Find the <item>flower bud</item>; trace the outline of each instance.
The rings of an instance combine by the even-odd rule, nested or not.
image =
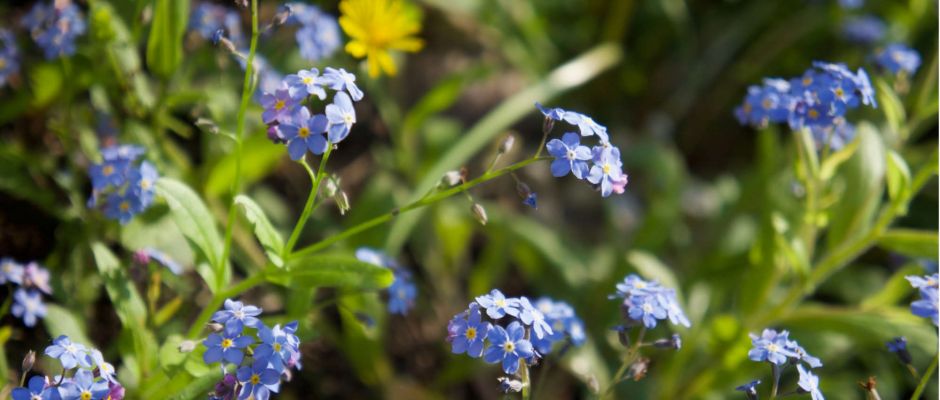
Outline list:
[[[459,171],[453,170],[445,173],[442,177],[439,183],[439,188],[448,188],[453,187],[461,183],[462,179],[462,175]]]
[[[348,198],[344,191],[338,191],[334,196],[334,200],[342,216],[346,214],[344,213],[350,209]]]
[[[586,381],[587,386],[591,392],[591,393],[595,394],[599,394],[600,392],[600,386],[599,382],[594,374],[591,374],[586,377]]]
[[[223,330],[224,326],[221,324],[214,322],[210,323],[208,323],[207,326],[211,331],[215,332],[219,332]]]
[[[628,330],[629,328],[623,325],[618,325],[610,329],[617,332],[619,342],[625,347],[630,347],[630,339],[628,335]]]
[[[881,400],[880,396],[876,389],[877,382],[875,376],[870,376],[867,380],[858,382],[859,386],[865,391],[866,395],[866,400]]]
[[[498,154],[502,155],[508,153],[513,147],[515,139],[514,135],[510,134],[503,139],[498,149]]]
[[[324,195],[327,197],[334,197],[339,190],[338,181],[335,177],[330,177],[332,178],[328,179],[324,188]]]
[[[200,117],[195,121],[195,125],[205,131],[212,134],[219,134],[219,128],[215,122],[209,119]]]
[[[36,353],[30,349],[25,356],[22,362],[22,370],[24,375],[30,371],[34,365],[36,360]]]
[[[498,379],[500,390],[504,393],[515,393],[520,392],[523,388],[524,384],[520,381],[509,377],[499,377]]]
[[[471,206],[471,210],[475,218],[480,224],[485,226],[488,221],[487,215],[485,209],[479,203],[475,203]]]
[[[283,25],[292,14],[292,10],[289,4],[282,4],[279,8],[272,21],[272,25],[275,26]]]
[[[672,348],[678,351],[681,347],[681,338],[678,334],[674,334],[669,338],[665,338],[654,341],[653,344],[654,347],[663,348]]]
[[[187,353],[192,352],[195,348],[197,343],[191,340],[183,340],[178,346],[178,350],[182,353]]]
[[[628,370],[628,374],[634,381],[638,381],[644,378],[647,374],[650,361],[650,359],[646,357],[640,357],[637,361],[632,364],[631,365]]]
[[[543,133],[544,135],[548,135],[552,130],[554,125],[554,119],[551,118],[547,116],[544,118],[543,125]]]

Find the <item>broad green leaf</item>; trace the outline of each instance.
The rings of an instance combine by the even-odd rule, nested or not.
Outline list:
[[[210,373],[197,378],[189,383],[189,384],[169,398],[171,400],[188,400],[207,397],[206,395],[222,377],[220,372],[217,369],[216,372]]]
[[[327,286],[363,289],[378,289],[388,287],[393,282],[393,275],[391,269],[360,261],[353,256],[324,254],[289,260],[286,269],[270,269],[265,272],[266,279],[270,282],[286,286],[315,287]]]
[[[879,245],[884,248],[913,258],[926,258],[934,260],[938,260],[938,235],[937,231],[929,231],[906,229],[891,229],[884,233],[879,240]]]
[[[909,167],[903,158],[898,154],[891,150],[887,150],[887,173],[886,177],[889,197],[893,204],[899,204],[906,201],[910,195],[911,187],[911,175]]]
[[[247,196],[239,195],[233,200],[244,208],[246,217],[253,227],[255,235],[264,248],[265,252],[272,263],[280,268],[284,265],[280,255],[284,247],[284,241],[282,237],[273,226],[264,212],[257,203]]]
[[[882,289],[865,299],[861,304],[862,309],[870,309],[895,305],[902,300],[910,295],[913,290],[910,283],[904,278],[909,275],[918,275],[923,273],[923,267],[912,262],[894,273],[884,285]]]
[[[179,351],[179,345],[186,339],[179,334],[174,334],[169,336],[160,348],[159,353],[159,359],[161,367],[168,373],[181,365],[187,358],[190,354]]]
[[[32,90],[33,96],[32,106],[36,108],[41,108],[47,105],[54,100],[60,97],[60,93],[62,89],[64,81],[62,72],[59,66],[55,64],[43,63],[38,63],[29,70],[28,76],[31,82],[29,86]]]
[[[159,194],[164,197],[169,205],[174,220],[182,233],[195,248],[203,255],[211,268],[207,268],[197,265],[197,270],[206,282],[209,288],[214,292],[227,285],[230,278],[230,273],[227,262],[222,260],[223,242],[211,214],[206,206],[196,193],[185,184],[170,178],[163,177],[158,180],[156,187]]]
[[[242,180],[246,186],[261,179],[273,170],[286,153],[284,146],[274,144],[263,134],[249,136],[243,144],[242,165]],[[224,157],[212,167],[205,184],[205,193],[210,196],[217,196],[231,192],[232,187],[235,177],[236,160],[234,151]]]
[[[874,80],[876,88],[879,106],[883,111],[887,122],[893,133],[898,134],[901,130],[901,128],[905,121],[906,117],[903,104],[894,91],[891,85],[884,79],[877,77]]]
[[[86,334],[86,329],[81,319],[73,314],[70,310],[56,304],[47,304],[47,313],[43,320],[50,337],[56,337],[60,335],[64,335],[69,336],[72,341],[76,343],[80,343],[89,346],[93,344]]]
[[[839,245],[848,238],[864,235],[871,226],[873,215],[881,200],[884,187],[886,164],[885,148],[882,139],[870,124],[864,123],[858,125],[857,133],[860,147],[840,168],[833,180],[839,180],[839,186],[843,188],[838,204],[829,208],[830,227],[827,242],[831,248]]]
[[[189,0],[153,0],[153,19],[147,45],[146,58],[148,67],[157,74],[166,78],[172,75],[182,60],[183,37],[188,20],[189,10]]]

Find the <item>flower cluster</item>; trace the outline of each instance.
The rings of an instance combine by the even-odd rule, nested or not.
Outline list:
[[[622,194],[628,181],[628,177],[622,170],[621,151],[610,143],[606,127],[596,123],[590,116],[558,108],[547,108],[536,102],[536,106],[545,117],[542,133],[547,136],[551,131],[556,121],[562,121],[578,128],[580,134],[573,132],[567,132],[559,139],[553,139],[546,144],[549,154],[555,158],[551,165],[551,171],[554,177],[562,177],[570,174],[580,180],[586,180],[600,189],[602,196],[607,197],[612,193]],[[580,143],[580,138],[597,135],[598,145],[590,148]]]
[[[5,86],[8,81],[10,76],[17,74],[19,70],[19,52],[13,34],[9,30],[0,28],[0,87]]]
[[[188,29],[197,33],[206,40],[210,40],[216,42],[220,36],[224,36],[230,39],[233,43],[239,44],[243,42],[243,35],[241,25],[241,17],[237,11],[221,5],[210,3],[201,3],[195,9],[190,17]]]
[[[27,29],[34,40],[44,51],[45,58],[50,60],[74,54],[76,50],[75,43],[76,38],[84,34],[87,28],[85,21],[78,7],[70,2],[51,2],[47,3],[37,2],[21,21],[22,26]]]
[[[106,361],[100,351],[71,341],[67,336],[63,335],[55,339],[52,344],[45,349],[45,355],[56,359],[60,362],[63,371],[61,376],[33,376],[28,382],[26,387],[20,387],[13,390],[12,395],[13,400],[33,400],[37,399],[48,400],[60,399],[65,400],[122,400],[124,396],[124,388],[117,380],[115,367]],[[32,361],[27,355],[27,361],[23,361],[26,368],[25,375],[32,367]],[[67,372],[74,371],[70,376]]]
[[[356,120],[356,114],[352,102],[362,100],[363,93],[355,84],[356,76],[343,70],[327,67],[322,76],[315,67],[287,76],[273,93],[265,93],[261,100],[264,111],[262,115],[263,122],[268,124],[268,135],[275,143],[287,143],[289,156],[294,160],[299,160],[309,151],[317,155],[324,153],[330,145],[334,145],[346,138]],[[335,91],[333,103],[326,105],[324,114],[314,114],[303,104],[315,97],[325,101],[327,96],[326,88]]]
[[[414,307],[415,299],[417,295],[417,289],[408,270],[399,265],[399,263],[384,253],[374,249],[363,247],[356,250],[356,257],[361,261],[391,269],[394,275],[394,280],[387,290],[388,294],[388,311],[394,314],[405,315]]]
[[[541,297],[534,306],[527,297],[509,298],[495,288],[488,294],[479,296],[469,304],[468,309],[454,316],[448,324],[448,341],[454,354],[466,354],[473,358],[482,358],[488,363],[500,363],[505,374],[517,374],[520,368],[536,364],[538,360],[551,351],[554,343],[563,341],[577,346],[583,343],[585,339],[583,324],[568,304]],[[520,391],[523,383],[512,377],[499,378],[504,391]]]
[[[914,315],[926,318],[930,318],[934,325],[938,325],[938,317],[940,317],[940,311],[937,310],[940,305],[940,296],[938,296],[938,282],[940,282],[940,275],[934,273],[933,275],[919,276],[907,276],[906,278],[914,288],[918,289],[921,298],[911,303],[911,310]]]
[[[680,306],[674,289],[664,287],[655,281],[647,281],[634,274],[630,274],[620,283],[616,284],[616,293],[609,297],[622,299],[621,308],[627,322],[623,328],[629,328],[635,325],[641,324],[647,329],[652,329],[656,327],[659,321],[668,319],[672,324],[690,327],[691,323]]]
[[[834,143],[850,141],[854,131],[846,120],[845,115],[848,110],[856,108],[862,104],[877,107],[873,88],[866,72],[860,68],[854,73],[843,64],[814,62],[813,67],[805,71],[802,76],[788,80],[775,78],[765,79],[762,86],[750,86],[742,105],[734,109],[734,114],[741,124],[762,127],[770,123],[788,123],[791,129],[797,130],[805,128],[811,129],[817,137],[840,137],[827,145],[835,149]],[[821,142],[820,148],[826,146],[827,142]]]
[[[908,76],[913,75],[917,70],[921,63],[921,58],[917,51],[897,42],[875,51],[874,58],[877,65],[893,74],[904,74]]]
[[[376,77],[383,73],[394,76],[397,72],[397,68],[390,52],[393,50],[409,52],[417,52],[424,46],[423,41],[413,36],[421,29],[420,9],[406,0],[343,0],[339,5],[341,15],[339,23],[350,39],[344,49],[355,58],[366,58],[370,77]]]
[[[13,304],[10,310],[14,316],[23,320],[24,324],[29,327],[35,326],[37,320],[46,316],[46,307],[42,299],[42,293],[51,294],[52,290],[49,284],[50,272],[35,262],[30,262],[24,266],[9,258],[1,258],[0,263],[0,284],[6,284],[10,287],[14,285],[18,286],[13,292]]]
[[[216,312],[212,317],[218,331],[210,334],[202,343],[206,348],[202,358],[206,364],[221,363],[224,372],[228,363],[237,367],[235,374],[225,373],[209,399],[232,400],[237,395],[240,400],[251,397],[257,400],[266,400],[279,391],[282,377],[290,377],[290,369],[301,369],[299,345],[300,341],[296,334],[298,323],[295,321],[282,326],[278,324],[269,329],[258,317],[262,311],[259,307],[228,299],[224,303],[224,309]]]
[[[341,46],[341,40],[339,26],[335,17],[321,11],[317,6],[298,2],[284,4],[290,14],[285,24],[300,26],[295,35],[301,57],[307,60],[316,61],[329,57]]]
[[[766,328],[760,336],[754,334],[750,335],[753,347],[748,352],[749,359],[756,362],[768,362],[772,367],[775,382],[774,387],[778,386],[780,377],[787,366],[795,365],[798,372],[797,393],[810,393],[812,400],[823,400],[824,398],[819,388],[819,378],[806,368],[814,369],[822,366],[821,360],[808,354],[796,341],[789,339],[789,332],[785,330],[780,332]],[[744,392],[749,399],[757,399],[756,386],[761,382],[757,380],[745,385],[739,386],[737,390]]]
[[[103,162],[90,166],[88,171],[92,182],[92,194],[88,201],[88,207],[93,208],[102,205],[106,217],[116,220],[125,225],[135,215],[144,211],[153,203],[155,192],[155,184],[159,176],[155,167],[147,161],[136,164],[137,159],[146,152],[142,147],[130,145],[105,147],[101,151]],[[103,197],[103,204],[98,200]]]
[[[842,35],[848,41],[864,45],[871,45],[883,39],[887,28],[882,20],[877,17],[871,15],[855,17],[846,20],[842,26]]]

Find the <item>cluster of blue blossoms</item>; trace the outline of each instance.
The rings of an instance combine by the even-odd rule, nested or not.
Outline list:
[[[42,293],[51,295],[52,289],[49,283],[50,276],[49,271],[35,262],[30,262],[24,266],[9,258],[1,258],[0,263],[0,284],[6,284],[12,289],[13,285],[19,286],[13,291],[13,303],[11,309],[12,314],[16,317],[22,319],[24,324],[28,327],[34,327],[38,319],[46,317],[46,308],[42,298]]]
[[[917,276],[907,276],[906,278],[914,288],[919,290],[920,299],[911,303],[911,310],[914,315],[931,319],[932,323],[936,326],[938,325],[938,317],[940,317],[940,312],[937,307],[940,306],[940,296],[938,296],[938,282],[940,282],[940,275],[934,273],[933,275]]]
[[[19,52],[12,32],[6,29],[0,28],[0,88],[4,87],[12,76],[19,72]]]
[[[278,324],[269,329],[258,317],[263,311],[258,307],[227,299],[224,304],[224,310],[218,311],[212,316],[217,332],[211,334],[202,342],[206,349],[202,357],[206,364],[220,363],[224,375],[209,398],[213,400],[251,399],[266,400],[279,391],[282,377],[290,378],[290,369],[301,370],[299,345],[300,341],[296,334],[298,323],[295,321],[282,326]],[[228,363],[237,367],[235,374],[225,372]]]
[[[658,321],[669,319],[672,324],[690,327],[691,323],[680,306],[674,289],[664,287],[655,281],[647,281],[634,274],[630,274],[620,283],[616,284],[616,293],[610,296],[611,299],[622,299],[621,309],[627,322],[622,326],[614,329],[620,331],[640,325],[647,329],[653,329],[658,325]]]
[[[12,400],[122,400],[124,396],[124,388],[117,380],[115,367],[106,361],[100,351],[71,341],[67,336],[62,335],[55,339],[52,344],[45,349],[45,355],[56,359],[60,362],[62,369],[62,376],[34,376],[28,380],[27,386],[14,389],[12,393]],[[34,359],[26,357],[24,375],[32,368]],[[69,376],[70,370],[74,372]]]
[[[769,329],[765,329],[760,336],[751,333],[752,347],[747,354],[750,360],[757,362],[768,362],[772,367],[774,383],[774,388],[778,387],[779,381],[786,367],[795,365],[799,375],[797,385],[796,393],[809,394],[813,400],[825,400],[819,388],[819,378],[806,368],[814,369],[822,366],[821,360],[808,354],[796,341],[789,339],[789,332],[785,330],[779,332]],[[758,396],[756,387],[760,384],[761,380],[756,380],[740,386],[735,389],[744,393],[749,400],[757,400]]]
[[[543,355],[549,353],[555,343],[566,341],[565,349],[570,344],[577,346],[581,345],[585,339],[583,323],[568,304],[545,298],[539,299],[534,306],[527,297],[509,298],[495,288],[488,294],[476,297],[475,301],[470,303],[468,309],[454,316],[448,324],[448,338],[454,354],[466,354],[473,358],[482,357],[488,363],[500,363],[505,374],[516,374],[523,362],[527,365],[535,365]],[[517,390],[521,388],[518,382],[510,377],[500,379],[505,389]]]
[[[565,132],[561,139],[553,139],[546,144],[549,154],[555,158],[551,165],[551,171],[554,177],[562,177],[570,174],[580,180],[585,180],[599,188],[603,197],[607,197],[612,193],[622,194],[628,182],[628,176],[623,172],[620,150],[610,143],[606,127],[597,123],[589,116],[579,113],[558,108],[547,108],[536,102],[536,106],[546,118],[543,127],[543,135],[548,136],[557,120],[578,128],[580,134],[573,132]],[[590,148],[580,143],[581,137],[597,136],[598,144]]]
[[[206,40],[217,41],[221,35],[228,38],[237,45],[243,45],[244,39],[241,24],[241,18],[239,14],[236,10],[216,4],[210,3],[202,3],[197,6],[189,20],[189,30],[197,33]]]
[[[286,25],[294,25],[299,27],[295,34],[301,57],[307,60],[316,61],[326,58],[333,54],[341,46],[341,39],[339,26],[335,17],[323,12],[317,6],[296,2],[283,5],[289,15],[286,21]]]
[[[134,216],[144,211],[153,203],[155,192],[155,185],[159,176],[155,167],[150,163],[146,161],[136,164],[138,158],[146,152],[142,147],[130,145],[104,147],[101,151],[103,162],[91,165],[88,170],[92,183],[92,194],[88,201],[88,208],[102,206],[106,217],[116,220],[125,225]],[[98,200],[103,197],[103,201]]]
[[[791,129],[796,130],[807,128],[811,130],[819,148],[829,147],[837,150],[854,138],[854,127],[844,119],[847,111],[858,107],[862,104],[877,107],[873,88],[867,73],[861,67],[854,73],[843,64],[814,62],[813,67],[805,71],[803,76],[787,80],[775,78],[765,79],[763,86],[750,86],[742,105],[735,109],[734,113],[741,124],[762,127],[770,123],[788,123]]]
[[[405,315],[414,307],[415,299],[417,295],[417,289],[408,270],[404,268],[396,261],[383,252],[371,248],[363,247],[356,250],[356,257],[361,261],[393,270],[394,279],[391,285],[387,288],[388,296],[388,311],[394,314]]]
[[[894,43],[888,45],[881,49],[876,50],[874,57],[876,63],[882,68],[895,75],[900,75],[909,76],[915,74],[921,63],[921,57],[916,51],[900,43]]]
[[[32,38],[44,51],[45,58],[50,60],[75,54],[76,49],[75,40],[86,32],[87,26],[79,9],[74,3],[67,2],[51,2],[47,3],[37,2],[21,21],[22,26],[28,30]]]
[[[294,160],[299,160],[309,151],[316,155],[325,153],[329,146],[337,144],[347,137],[357,117],[352,102],[363,99],[363,92],[355,85],[356,76],[343,70],[327,67],[322,75],[314,68],[289,75],[282,81],[280,87],[272,93],[264,93],[261,102],[264,109],[262,116],[263,122],[268,124],[268,137],[276,143],[287,143],[289,156]],[[312,114],[305,104],[314,97],[322,101],[327,98],[327,89],[334,90],[333,103],[326,105],[324,114]]]

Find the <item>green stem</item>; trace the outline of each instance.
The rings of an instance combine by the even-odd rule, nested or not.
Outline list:
[[[304,160],[302,163],[311,179],[311,189],[300,218],[297,222],[282,253],[282,258],[286,260],[291,253],[310,215],[315,207],[317,197],[319,193],[319,188],[325,175],[325,167],[333,146],[329,145],[322,157],[317,171],[313,172]]]
[[[910,399],[913,400],[919,400],[921,395],[925,390],[933,375],[938,366],[938,359],[940,359],[940,354],[935,355],[931,364],[925,372],[922,377],[914,393]]]
[[[529,400],[531,397],[531,390],[530,386],[531,382],[529,373],[529,369],[525,359],[521,358],[519,359],[520,367],[520,375],[522,383],[522,400]]]
[[[618,383],[622,381],[624,375],[630,366],[636,360],[646,332],[645,326],[641,328],[641,329],[634,343],[628,352],[623,362],[606,389],[603,393],[604,397],[608,397],[613,391]]]
[[[419,200],[402,207],[393,210],[347,229],[337,234],[310,245],[290,254],[290,257],[304,257],[315,253],[335,243],[382,224],[401,214],[438,202],[476,186],[497,178],[536,162],[552,159],[549,157],[541,157],[537,158],[531,158],[503,168],[484,174],[477,178],[457,186],[423,197]]]
[[[252,95],[252,77],[254,68],[253,63],[255,56],[259,34],[258,25],[258,11],[257,0],[251,0],[252,32],[248,57],[246,63],[241,100],[237,116],[236,123],[235,176],[232,186],[232,199],[229,207],[229,211],[224,240],[223,254],[216,267],[216,271],[221,271],[225,266],[230,255],[234,226],[237,222],[236,215],[237,207],[233,200],[241,191],[242,158],[243,142],[245,126],[245,119],[249,101]]]
[[[798,132],[797,141],[797,146],[799,157],[805,169],[805,190],[806,202],[802,224],[802,236],[807,253],[808,258],[812,259],[815,247],[817,231],[818,197],[819,184],[818,161],[816,157],[814,143],[811,133],[808,129],[803,129]]]

